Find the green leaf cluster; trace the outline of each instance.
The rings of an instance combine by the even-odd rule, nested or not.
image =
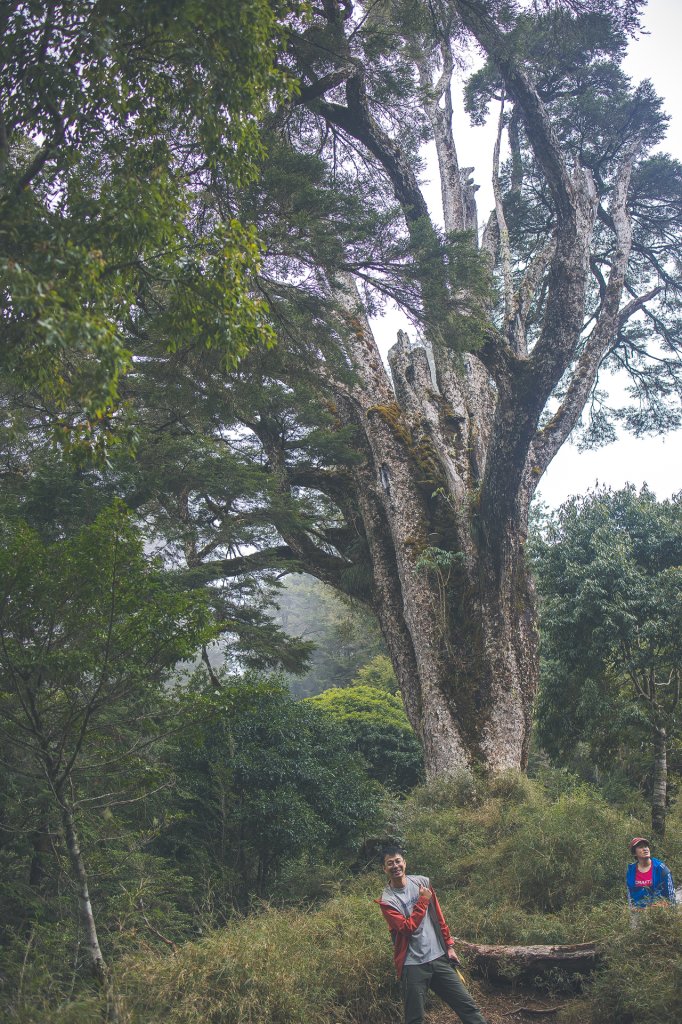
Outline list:
[[[310,703],[344,726],[351,737],[356,748],[365,758],[370,768],[370,774],[384,785],[397,792],[407,792],[423,779],[423,760],[420,746],[407,719],[401,697],[384,689],[354,681],[352,686],[343,689],[332,688],[308,699]]]
[[[231,367],[253,343],[272,343],[265,303],[252,292],[261,253],[253,230],[228,212],[219,219],[198,221],[197,198],[212,175],[239,187],[253,178],[263,151],[257,123],[273,98],[287,96],[294,84],[274,63],[289,6],[261,0],[148,0],[143,4],[80,1],[76,3],[11,3],[3,6],[0,162],[0,291],[5,309],[2,369],[19,393],[33,392],[66,447],[97,448],[98,431],[113,439],[121,430],[115,418],[121,378],[131,367],[131,335],[143,308],[163,296],[166,318],[163,341],[166,346],[219,347]]]
[[[180,788],[181,818],[166,834],[158,849],[195,876],[202,862],[219,885],[223,911],[234,901],[245,907],[250,893],[263,896],[283,862],[304,854],[315,858],[351,856],[378,814],[379,788],[367,778],[362,759],[354,753],[345,732],[310,702],[295,702],[282,680],[251,676],[231,678],[222,675],[219,687],[202,687],[187,696],[190,718],[180,740],[174,762]]]
[[[678,675],[682,652],[682,509],[679,496],[659,503],[649,491],[630,487],[619,491],[598,491],[582,499],[571,499],[548,521],[541,537],[534,542],[534,555],[540,595],[543,665],[541,690],[537,710],[539,739],[548,752],[563,763],[575,764],[587,747],[591,760],[606,771],[617,763],[628,766],[634,781],[641,781],[649,773],[649,756],[641,765],[637,750],[650,750],[652,726],[667,727],[673,746],[680,741],[677,709]]]

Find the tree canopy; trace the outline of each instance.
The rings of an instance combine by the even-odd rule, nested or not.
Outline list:
[[[121,503],[106,510],[73,537],[46,544],[21,521],[2,522],[0,564],[0,734],[3,739],[2,769],[13,779],[3,802],[14,829],[34,835],[35,847],[33,881],[38,886],[43,873],[41,854],[57,822],[77,900],[90,969],[108,990],[110,976],[101,948],[89,888],[87,860],[83,856],[79,834],[84,816],[144,797],[161,779],[148,755],[165,720],[165,683],[174,664],[188,657],[214,634],[204,596],[179,592],[164,572],[145,557],[142,538]]]
[[[240,222],[235,210],[210,221],[197,215],[197,198],[211,179],[243,186],[254,174],[263,149],[257,125],[272,97],[285,95],[292,84],[273,62],[282,37],[282,19],[293,8],[258,0],[122,4],[101,0],[79,0],[75,3],[12,2],[3,5],[0,102],[0,287],[3,298],[3,373],[11,378],[16,405],[39,410],[67,446],[98,447],[122,432],[115,419],[121,375],[130,368],[133,351],[129,333],[144,311],[165,305],[164,344],[168,349],[216,347],[229,367],[253,344],[272,342],[264,301],[253,293],[252,282],[261,254],[253,228]]]
[[[215,179],[200,197],[206,218],[233,204],[244,222],[254,224],[266,248],[257,280],[279,343],[273,351],[253,350],[227,378],[218,358],[160,354],[158,321],[146,311],[137,324],[135,372],[126,378],[126,398],[134,412],[141,451],[130,499],[172,540],[182,578],[192,586],[257,587],[290,571],[306,572],[371,607],[379,621],[411,721],[426,751],[430,773],[479,762],[495,767],[525,764],[538,665],[533,591],[525,559],[528,507],[540,479],[562,444],[583,425],[585,443],[607,439],[618,422],[638,432],[664,429],[680,422],[679,226],[681,167],[657,151],[667,121],[650,83],[632,84],[620,67],[640,6],[596,3],[524,6],[471,3],[443,6],[383,3],[367,9],[334,3],[288,26],[287,47],[279,62],[300,82],[297,95],[273,111],[262,127],[268,153],[259,178],[241,190]],[[471,46],[485,58],[466,90],[473,118],[497,107],[500,142],[492,156],[496,203],[479,246],[472,168],[460,168],[452,125],[452,76]],[[412,324],[389,353],[390,374],[383,364],[370,319],[390,298]],[[436,147],[444,223],[428,208],[420,176],[425,142]],[[630,405],[611,409],[602,382],[613,369],[628,373]]]
[[[595,764],[607,770],[616,761],[638,764],[640,749],[646,751],[646,773],[652,798],[652,828],[661,835],[665,827],[668,755],[671,747],[679,748],[680,667],[682,648],[682,496],[660,502],[645,488],[639,493],[632,487],[619,491],[602,491],[567,502],[548,522],[535,548],[539,589],[542,596],[543,679],[538,706],[538,732],[540,741],[555,758],[574,764],[579,744],[586,745]]]

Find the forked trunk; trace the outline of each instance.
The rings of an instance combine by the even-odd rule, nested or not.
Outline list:
[[[485,3],[452,3],[452,10],[493,60],[505,84],[493,165],[495,213],[481,242],[486,258],[475,261],[482,280],[486,263],[504,285],[497,309],[476,276],[456,278],[456,250],[469,232],[473,252],[478,240],[472,168],[459,168],[452,123],[453,36],[444,27],[416,67],[439,166],[446,243],[430,214],[409,152],[377,113],[371,81],[354,58],[352,38],[338,31],[338,73],[316,81],[302,97],[311,113],[360,145],[385,175],[401,208],[413,257],[411,283],[419,293],[421,329],[413,341],[402,333],[389,353],[387,374],[351,273],[338,271],[329,282],[344,365],[335,380],[334,360],[323,362],[321,383],[325,399],[331,386],[343,426],[353,427],[366,457],[350,498],[333,491],[349,534],[367,542],[372,569],[373,601],[402,688],[407,714],[422,742],[429,776],[476,764],[491,770],[525,767],[538,666],[533,589],[523,555],[529,506],[540,479],[579,421],[602,364],[625,324],[659,289],[622,301],[633,236],[629,200],[631,173],[641,146],[639,133],[624,144],[605,211],[592,171],[563,148],[542,97]],[[514,257],[504,198],[499,148],[510,109],[517,152],[521,128],[544,180],[552,214],[530,259]],[[298,560],[321,578],[344,587],[342,571],[329,566],[327,551],[311,554],[308,534],[292,547]],[[611,238],[606,271],[594,270],[595,226],[599,210]],[[519,159],[514,166],[514,188],[521,189]],[[599,285],[599,305],[594,309],[595,275]]]
[[[487,527],[475,499],[485,471],[487,430],[482,413],[488,400],[485,374],[472,358],[465,369],[440,353],[440,380],[434,379],[425,348],[412,346],[403,334],[389,354],[391,380],[386,376],[371,330],[351,283],[338,296],[353,329],[345,339],[358,376],[352,391],[338,391],[338,413],[364,437],[366,461],[355,467],[353,492],[373,567],[373,602],[402,691],[407,715],[423,747],[428,777],[478,765],[493,771],[526,767],[531,711],[538,675],[534,594],[524,555],[530,489],[523,478],[512,480],[513,497],[501,511],[495,531]],[[475,394],[476,414],[468,410]],[[494,417],[493,401],[487,411]]]

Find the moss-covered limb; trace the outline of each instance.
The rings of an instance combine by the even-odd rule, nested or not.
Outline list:
[[[395,401],[390,403],[378,404],[370,406],[367,410],[366,414],[369,419],[375,415],[381,418],[391,429],[395,436],[401,440],[409,451],[413,443],[412,434],[407,424],[402,410],[399,404]]]
[[[417,484],[430,493],[448,484],[434,443],[426,433],[420,431],[417,437],[415,431],[408,423],[403,411],[397,402],[387,404],[373,405],[367,411],[367,417],[378,416],[386,423],[397,438],[404,444],[407,456],[412,460],[418,472]]]

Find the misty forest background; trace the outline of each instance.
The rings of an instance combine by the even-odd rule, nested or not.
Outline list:
[[[386,840],[404,845],[410,867],[433,878],[453,932],[465,941],[519,945],[596,941],[601,959],[587,979],[558,969],[533,980],[534,992],[560,999],[565,1024],[658,1024],[682,1015],[682,913],[659,907],[642,916],[634,943],[623,883],[629,837],[647,834],[677,876],[682,874],[682,494],[665,500],[633,487],[575,496],[554,512],[531,502],[541,475],[562,443],[606,444],[621,430],[657,434],[680,425],[682,165],[661,151],[667,118],[650,82],[630,82],[619,66],[645,7],[634,0],[518,3],[303,3],[254,0],[81,1],[3,4],[0,105],[0,1014],[17,1024],[82,1024],[99,1019],[164,1024],[384,1024],[400,1013],[386,928],[373,901],[382,883],[376,856]],[[454,73],[466,79],[464,101],[473,123],[500,118],[492,169],[496,206],[479,243],[472,169],[459,167],[451,126]],[[372,335],[372,319],[395,304],[409,323],[384,362]],[[444,223],[430,215],[420,185],[426,143],[436,152]]]

